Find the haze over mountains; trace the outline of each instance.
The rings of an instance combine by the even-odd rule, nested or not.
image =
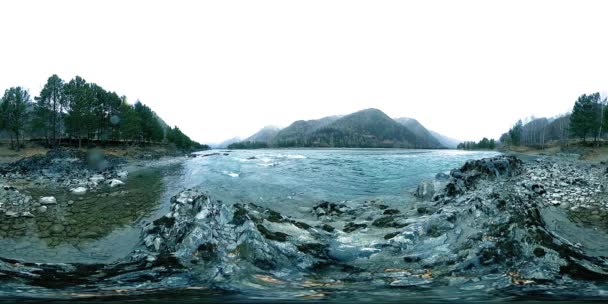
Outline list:
[[[333,147],[356,148],[411,148],[426,149],[455,148],[457,141],[428,130],[416,120],[411,118],[402,118],[392,119],[380,110],[371,108],[343,116],[330,116],[315,120],[299,120],[294,122],[286,128],[266,127],[241,142],[226,146],[230,148],[291,147]]]

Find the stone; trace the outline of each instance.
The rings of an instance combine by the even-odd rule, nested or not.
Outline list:
[[[48,207],[43,205],[44,206],[39,206],[36,210],[40,213],[45,213],[47,211]]]
[[[123,185],[124,185],[124,182],[121,181],[117,179],[113,179],[109,182],[109,186],[113,188],[116,187]]]
[[[6,211],[5,214],[5,216],[10,217],[17,217],[20,215],[16,212],[12,211]]]
[[[58,234],[64,231],[65,227],[62,225],[57,223],[57,224],[52,225],[50,228],[51,233],[56,234]]]
[[[47,196],[49,197],[41,197],[39,200],[39,202],[43,205],[48,205],[57,204],[55,197],[51,196]]]
[[[81,195],[86,193],[87,192],[87,188],[83,187],[78,187],[70,189],[70,192],[76,195]]]
[[[96,174],[89,178],[90,181],[96,183],[98,183],[106,179],[105,178],[104,176],[100,174]]]
[[[21,215],[21,217],[32,218],[35,216],[32,213],[28,212],[22,212]]]

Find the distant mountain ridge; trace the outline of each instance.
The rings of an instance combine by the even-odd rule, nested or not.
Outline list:
[[[441,144],[447,148],[452,149],[456,149],[459,143],[463,142],[462,141],[452,138],[448,137],[434,131],[430,130],[428,130]]]
[[[244,141],[253,142],[264,142],[268,143],[269,142],[274,138],[275,138],[281,129],[277,127],[273,126],[265,126],[265,127],[261,129],[261,130],[249,137],[244,140]]]
[[[416,120],[411,118],[401,118],[393,119],[378,109],[371,108],[363,110],[344,116],[330,116],[314,120],[298,120],[282,130],[275,127],[266,127],[244,140],[233,144],[232,148],[286,147],[327,147],[350,148],[403,148],[436,149],[451,147],[456,145],[443,143],[440,139]]]

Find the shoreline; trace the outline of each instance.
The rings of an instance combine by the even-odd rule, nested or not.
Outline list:
[[[45,265],[44,269],[97,284],[96,277],[105,276],[104,285],[124,289],[121,279],[110,274],[117,271],[135,277],[141,276],[174,277],[179,284],[166,287],[161,281],[148,282],[133,290],[136,294],[149,289],[180,288],[212,284],[217,280],[229,290],[247,290],[248,284],[262,284],[264,292],[302,293],[320,284],[341,290],[358,289],[360,283],[395,292],[401,288],[455,288],[510,294],[529,293],[551,297],[550,293],[571,294],[584,287],[584,296],[601,297],[603,288],[589,285],[588,280],[608,281],[608,270],[605,265],[608,252],[608,227],[607,178],[605,165],[552,156],[532,157],[522,162],[519,158],[504,155],[467,162],[446,174],[438,175],[431,185],[418,187],[419,200],[410,206],[390,207],[380,201],[320,202],[299,218],[285,216],[276,209],[258,206],[253,203],[226,204],[212,199],[203,189],[189,189],[171,197],[170,212],[146,225],[137,239],[139,243],[126,256],[111,263],[94,266],[89,274],[74,274],[68,264],[61,266]],[[117,167],[121,170],[131,167],[130,175],[160,163],[182,162],[186,157],[153,161],[131,162]],[[324,280],[302,281],[305,273],[319,274]],[[12,263],[0,259],[0,273],[5,273]],[[25,267],[18,270],[22,277],[35,270]],[[199,278],[193,279],[187,274],[190,269],[196,269]],[[245,248],[235,254],[234,248]],[[233,269],[225,274],[220,269]],[[245,234],[247,238],[234,238]]]

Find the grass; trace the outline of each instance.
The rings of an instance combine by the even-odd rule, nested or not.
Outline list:
[[[25,141],[24,146],[20,151],[16,151],[10,148],[10,141],[0,141],[0,164],[5,163],[10,163],[26,157],[29,157],[35,155],[45,155],[49,149],[43,146],[40,142],[32,141]],[[161,144],[149,144],[143,147],[134,145],[126,145],[103,147],[100,149],[106,154],[121,157],[130,157],[137,154],[155,152],[161,155],[163,155],[168,152],[174,152],[170,146]],[[86,151],[89,149],[84,146],[81,150]]]
[[[526,155],[534,156],[545,155],[554,156],[561,153],[574,154],[579,154],[581,160],[591,161],[595,162],[608,161],[608,142],[603,140],[599,141],[595,143],[591,141],[583,142],[579,140],[572,140],[564,144],[560,142],[550,142],[541,148],[542,147],[520,146],[513,146],[508,148],[508,151],[510,151]]]

